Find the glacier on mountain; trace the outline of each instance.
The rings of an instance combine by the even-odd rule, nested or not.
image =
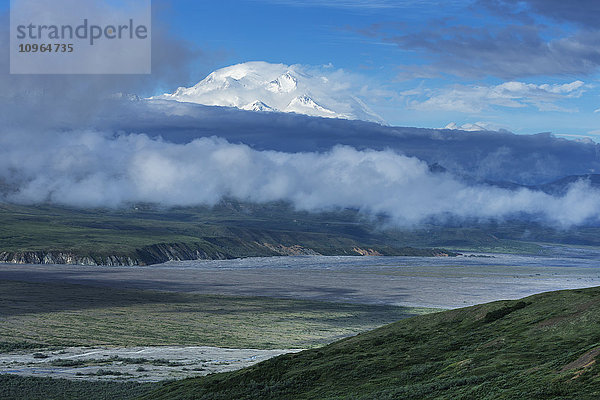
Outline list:
[[[265,62],[246,62],[214,71],[197,84],[189,88],[181,87],[174,92],[152,97],[152,99],[172,100],[214,106],[234,107],[245,110],[260,112],[278,112],[295,113],[318,117],[337,118],[385,123],[383,119],[372,111],[364,102],[353,94],[350,85],[329,78],[324,71],[299,65],[274,64]]]

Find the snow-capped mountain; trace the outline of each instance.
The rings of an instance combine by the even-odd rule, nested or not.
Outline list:
[[[454,122],[449,123],[442,129],[447,130],[457,130],[474,132],[481,131],[488,131],[507,132],[511,132],[506,127],[494,123],[486,122],[479,121],[474,123],[466,123],[459,125]]]
[[[477,123],[466,123],[459,126],[459,125],[454,122],[452,122],[448,124],[442,129],[451,130],[473,131],[488,131],[489,129],[485,126],[482,123],[481,125]]]
[[[274,109],[270,107],[261,101],[258,101],[258,100],[251,103],[241,107],[241,109],[251,111],[258,111],[267,112],[274,111]]]
[[[298,65],[273,64],[264,62],[248,62],[220,69],[213,72],[193,87],[180,87],[173,93],[160,95],[152,98],[219,106],[234,107],[245,110],[264,112],[290,112],[321,117],[355,119],[384,123],[383,119],[370,110],[362,101],[351,93],[349,85],[345,82],[334,81],[331,74],[320,73],[319,69],[311,69]]]

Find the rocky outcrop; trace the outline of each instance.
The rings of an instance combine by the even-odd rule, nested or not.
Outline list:
[[[69,252],[59,252],[51,251],[47,252],[41,251],[33,252],[0,252],[0,263],[27,264],[54,264],[85,265],[130,266],[136,265],[140,265],[140,260],[126,256],[118,256],[114,255],[106,256],[101,256],[79,255]]]
[[[198,244],[172,243],[159,243],[137,250],[138,255],[144,264],[153,264],[171,261],[199,260],[206,259],[216,260],[233,258],[221,251]]]
[[[136,255],[129,256],[125,255],[94,255],[76,254],[71,252],[51,251],[7,252],[0,252],[0,263],[25,264],[56,264],[81,265],[130,266],[135,266],[155,264],[170,261],[177,261],[207,259],[223,259],[232,258],[221,252],[217,251],[204,250],[197,244],[173,243],[160,243],[136,250]]]
[[[111,255],[77,254],[73,252],[61,251],[46,251],[0,252],[0,263],[27,264],[51,264],[125,266],[138,266],[156,264],[172,261],[201,260],[214,260],[256,256],[288,256],[311,255],[346,255],[379,256],[387,255],[402,256],[446,257],[459,255],[442,249],[420,249],[407,247],[398,249],[387,248],[383,249],[364,248],[356,246],[352,248],[345,247],[333,248],[320,252],[298,244],[294,245],[287,245],[264,242],[245,242],[240,240],[235,242],[214,240],[213,242],[183,243],[158,243],[135,250],[135,255]]]
[[[370,248],[366,249],[355,247],[351,250],[359,255],[364,256],[383,256],[383,254],[382,254],[378,251]]]
[[[311,255],[321,255],[321,254],[309,248],[298,245],[286,246],[281,244],[261,243],[257,243],[262,246],[263,246],[272,251],[278,255],[288,256]]]

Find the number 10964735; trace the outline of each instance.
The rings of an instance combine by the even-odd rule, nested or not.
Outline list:
[[[74,47],[73,44],[66,44],[60,43],[50,44],[24,43],[26,44],[21,43],[18,47],[20,53],[70,53],[74,51]]]

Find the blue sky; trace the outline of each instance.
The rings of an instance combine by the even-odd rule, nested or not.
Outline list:
[[[598,87],[600,60],[600,30],[597,22],[600,16],[600,3],[595,0],[572,0],[567,3],[561,0],[372,0],[229,0],[211,1],[179,0],[175,1],[153,0],[156,38],[158,25],[190,49],[199,50],[200,57],[193,58],[181,47],[165,53],[173,57],[184,54],[181,64],[191,63],[191,73],[170,74],[168,81],[158,83],[141,95],[151,95],[195,84],[215,69],[242,62],[253,61],[321,66],[344,70],[367,104],[392,125],[440,128],[453,121],[458,125],[474,123],[493,129],[503,128],[518,133],[550,132],[574,138],[584,135],[600,142],[600,91]],[[0,0],[3,8],[8,9],[8,0]]]
[[[343,0],[339,1],[291,0],[207,1],[180,0],[167,4],[154,2],[174,34],[193,43],[204,52],[191,79],[181,85],[192,85],[213,69],[241,62],[257,60],[289,64],[329,65],[356,75],[356,79],[373,90],[365,101],[393,125],[428,127],[442,127],[451,121],[458,124],[482,122],[493,128],[505,128],[518,133],[552,132],[556,134],[582,135],[600,139],[600,106],[598,86],[600,49],[596,44],[600,38],[593,16],[600,16],[600,6],[594,1],[572,1],[567,4],[559,0],[387,1]]]

